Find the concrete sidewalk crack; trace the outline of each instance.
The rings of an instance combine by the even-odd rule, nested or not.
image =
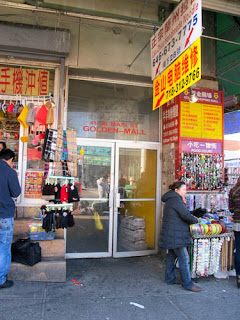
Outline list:
[[[44,320],[46,308],[47,289],[46,285],[44,288],[42,301],[41,305],[42,304],[41,316],[41,320]]]
[[[178,306],[175,302],[171,300],[170,296],[165,295],[167,296],[166,297],[169,301],[171,305],[179,310],[184,315],[185,319],[190,320],[192,320],[192,318],[187,315],[189,314],[186,314],[184,310]]]

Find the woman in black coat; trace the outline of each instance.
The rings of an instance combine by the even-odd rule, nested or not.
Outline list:
[[[183,200],[186,194],[186,186],[184,182],[177,181],[169,187],[170,191],[163,195],[161,200],[165,203],[163,213],[162,231],[160,237],[160,247],[167,250],[167,258],[165,279],[167,284],[180,284],[180,281],[177,281],[176,276],[176,271],[175,262],[178,257],[181,279],[182,288],[196,292],[201,291],[201,289],[194,284],[191,279],[189,264],[189,255],[186,247],[190,246],[190,234],[189,225],[192,224],[198,223],[198,219],[189,212]]]

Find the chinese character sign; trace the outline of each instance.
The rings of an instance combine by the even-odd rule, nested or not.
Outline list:
[[[211,90],[205,89],[193,88],[193,91],[199,102],[210,104],[222,104],[222,92],[218,91]],[[187,89],[183,92],[182,92],[180,96],[181,100],[189,101],[190,97],[190,90]]]
[[[162,115],[162,140],[163,144],[166,144],[178,141],[179,133],[179,107],[177,98],[174,98],[163,106]]]
[[[180,119],[181,123],[181,134],[180,132],[181,137],[203,138],[208,139],[223,140],[223,114],[222,105],[212,105],[197,103],[193,103],[181,101],[181,106]]]
[[[215,143],[217,142],[212,143],[203,141],[196,141],[182,140],[181,143],[181,150],[182,152],[195,153],[201,153],[206,154],[204,153],[218,154],[222,154],[222,143],[220,142]]]
[[[202,136],[202,106],[201,104],[186,102],[181,102],[180,116],[181,130],[181,137],[190,137],[201,138]]]
[[[201,79],[201,39],[199,38],[194,44],[187,49],[177,60],[160,75],[154,80],[153,85],[153,110],[155,110],[167,102],[181,93],[196,82]]]
[[[201,0],[182,0],[180,3],[160,28],[151,38],[151,58],[152,80],[156,78],[160,74],[177,58],[194,42],[202,35],[202,11]]]
[[[211,105],[203,104],[202,107],[202,115],[203,127],[202,138],[215,139],[223,139],[223,113],[222,106],[215,105]]]
[[[42,69],[29,69],[10,67],[0,66],[0,94],[17,95],[39,96],[38,95],[44,96],[49,94],[49,71]]]

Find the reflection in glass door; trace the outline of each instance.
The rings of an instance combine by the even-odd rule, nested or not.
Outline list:
[[[143,255],[156,252],[157,236],[156,232],[158,223],[156,223],[156,210],[159,205],[159,200],[157,196],[158,182],[157,177],[158,167],[159,149],[154,146],[143,144],[138,145],[134,144],[126,144],[117,143],[116,152],[115,193],[115,208],[114,213],[115,217],[114,240],[114,256],[117,257]]]
[[[159,207],[160,203],[159,198],[160,194],[158,174],[159,170],[159,145],[155,143],[147,143],[115,142],[89,141],[78,139],[78,180],[77,184],[80,191],[81,200],[79,205],[74,212],[75,226],[66,230],[66,258],[72,259],[77,258],[119,257],[147,255],[157,252],[157,236]]]
[[[78,208],[74,211],[75,225],[72,229],[67,229],[66,254],[66,258],[106,257],[111,256],[112,251],[113,199],[113,172],[114,162],[113,143],[103,143],[95,142],[93,143],[84,141],[84,145],[78,142],[78,185],[81,200]]]

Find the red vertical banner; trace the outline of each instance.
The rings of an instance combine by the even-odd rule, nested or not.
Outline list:
[[[179,101],[178,97],[175,97],[163,106],[162,111],[162,143],[165,144],[177,142],[179,139]]]

